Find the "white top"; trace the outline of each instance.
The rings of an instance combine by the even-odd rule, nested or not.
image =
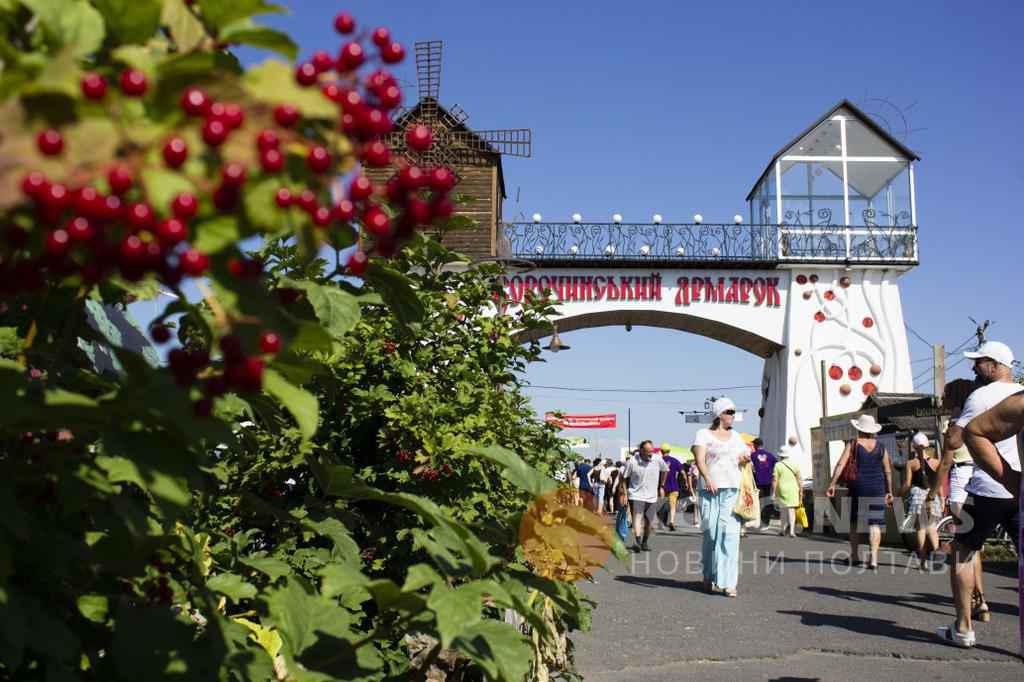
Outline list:
[[[602,484],[606,484],[609,482],[611,473],[613,467],[607,466],[602,466],[600,469],[599,477]]]
[[[1009,382],[993,382],[977,389],[968,397],[961,415],[955,424],[965,429],[972,419],[998,404],[1007,397],[1021,391],[1020,384]],[[1002,485],[996,481],[979,467],[974,467],[973,475],[965,488],[969,494],[990,498],[1010,499],[1014,496]],[[995,443],[995,445],[1002,459],[1015,471],[1022,471],[1016,436]]]
[[[642,457],[638,456],[630,459],[624,469],[623,474],[628,486],[628,499],[632,501],[649,502],[657,502],[660,477],[661,472],[666,472],[670,469],[663,459],[653,457],[645,463]]]
[[[729,439],[724,441],[720,440],[714,436],[710,429],[705,428],[698,431],[695,437],[694,446],[704,447],[707,471],[709,481],[718,488],[740,488],[740,478],[739,459],[749,453],[749,448],[736,431],[732,431]]]

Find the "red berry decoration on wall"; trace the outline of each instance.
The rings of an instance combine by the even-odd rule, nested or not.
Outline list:
[[[814,317],[817,322],[824,322],[826,318],[825,314],[821,311],[817,311],[819,312],[816,312]]]
[[[812,283],[816,283],[819,281],[819,277],[817,274],[813,274],[809,276],[809,281]]]
[[[862,387],[863,394],[866,396],[870,396],[877,392],[877,387],[874,383],[870,382],[866,382]]]
[[[882,367],[877,364],[873,364],[870,368],[870,372],[872,376],[879,376],[882,372]]]
[[[842,378],[843,374],[842,368],[836,365],[832,365],[829,369],[829,377],[833,380],[838,380]]]
[[[863,374],[862,370],[857,366],[852,366],[848,371],[848,375],[850,379],[854,381],[858,381],[862,378]]]
[[[840,279],[840,286],[844,288],[848,288],[851,284],[851,280],[849,276],[845,276]]]
[[[809,291],[804,291],[802,295],[805,300],[808,300],[812,298],[812,292],[808,290]]]
[[[835,299],[835,293],[831,290],[827,290],[823,295],[825,299],[830,301]]]
[[[797,275],[796,280],[797,284],[801,285],[805,285],[807,283],[807,279],[806,275],[801,274]]]
[[[839,389],[841,395],[849,395],[852,391],[852,387],[848,384],[842,384]]]
[[[866,328],[870,328],[874,326],[874,320],[870,317],[865,317],[862,322],[863,326]]]
[[[140,97],[144,95],[148,88],[148,83],[144,73],[136,69],[128,69],[121,74],[120,79],[120,88],[125,95],[131,97]]]

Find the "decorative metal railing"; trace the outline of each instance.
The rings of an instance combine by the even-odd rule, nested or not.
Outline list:
[[[498,256],[547,263],[575,262],[580,263],[616,262],[620,263],[668,262],[712,264],[718,263],[760,265],[801,262],[809,263],[916,264],[918,260],[916,226],[883,227],[874,225],[851,227],[831,225],[804,226],[794,225],[573,223],[541,223],[506,223],[498,245]]]

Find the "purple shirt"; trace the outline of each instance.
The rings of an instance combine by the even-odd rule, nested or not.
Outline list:
[[[772,484],[773,470],[777,461],[776,456],[770,452],[764,449],[758,449],[752,455],[752,459],[755,482],[756,486],[768,486]]]
[[[664,455],[663,459],[669,468],[664,488],[665,493],[679,492],[678,476],[683,469],[682,463],[674,457],[670,455]]]

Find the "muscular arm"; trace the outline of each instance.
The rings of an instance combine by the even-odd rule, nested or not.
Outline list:
[[[943,440],[943,452],[940,464],[936,475],[932,481],[928,495],[928,500],[940,496],[942,483],[948,478],[949,472],[952,466],[954,457],[954,451],[963,446],[963,429],[955,424],[950,424]]]
[[[974,418],[963,432],[963,438],[977,466],[1003,485],[1016,496],[1019,492],[1021,474],[1008,466],[999,454],[994,443],[1013,437],[1024,429],[1024,393],[1008,397],[991,409]]]

